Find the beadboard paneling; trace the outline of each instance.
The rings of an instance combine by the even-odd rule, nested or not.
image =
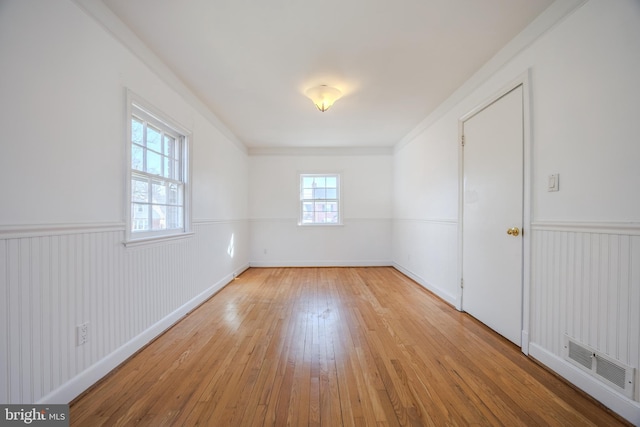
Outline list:
[[[628,365],[636,367],[636,402],[639,398],[637,369],[640,365],[640,236],[636,231],[603,225],[588,227],[581,224],[562,229],[561,225],[546,226],[542,225],[532,226],[531,341],[557,356],[562,357],[563,337],[564,333]]]
[[[29,403],[37,401],[88,369],[221,280],[246,268],[248,256],[248,227],[246,221],[209,221],[194,224],[194,237],[131,248],[123,246],[124,229],[81,227],[48,228],[46,233],[39,236],[32,230],[24,230],[23,238],[14,232],[9,236],[0,235],[0,344],[0,403]],[[89,321],[89,341],[81,346],[76,346],[76,326]]]

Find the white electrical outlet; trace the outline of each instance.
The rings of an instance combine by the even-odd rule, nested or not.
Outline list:
[[[83,345],[84,344],[88,341],[89,337],[89,324],[88,322],[77,326],[76,330],[77,340],[77,346]]]

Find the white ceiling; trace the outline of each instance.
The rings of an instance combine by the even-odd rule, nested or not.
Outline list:
[[[248,148],[291,147],[390,147],[402,139],[506,44],[554,1],[549,0],[182,0],[102,0],[169,67]],[[319,112],[304,94],[306,88],[324,84],[339,88],[345,95],[327,112]]]

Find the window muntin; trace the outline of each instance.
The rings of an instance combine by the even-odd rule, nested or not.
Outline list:
[[[131,102],[129,151],[130,157],[129,211],[128,240],[134,240],[183,234],[188,231],[187,180],[188,161],[186,136],[136,104]]]
[[[340,206],[340,176],[337,174],[300,174],[300,212],[299,225],[337,225],[341,224]]]

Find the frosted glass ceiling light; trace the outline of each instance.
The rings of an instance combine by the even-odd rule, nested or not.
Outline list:
[[[340,98],[342,95],[341,91],[335,88],[325,85],[321,85],[309,89],[305,92],[306,96],[310,98],[314,103],[319,110],[323,112],[330,108],[336,100]]]

